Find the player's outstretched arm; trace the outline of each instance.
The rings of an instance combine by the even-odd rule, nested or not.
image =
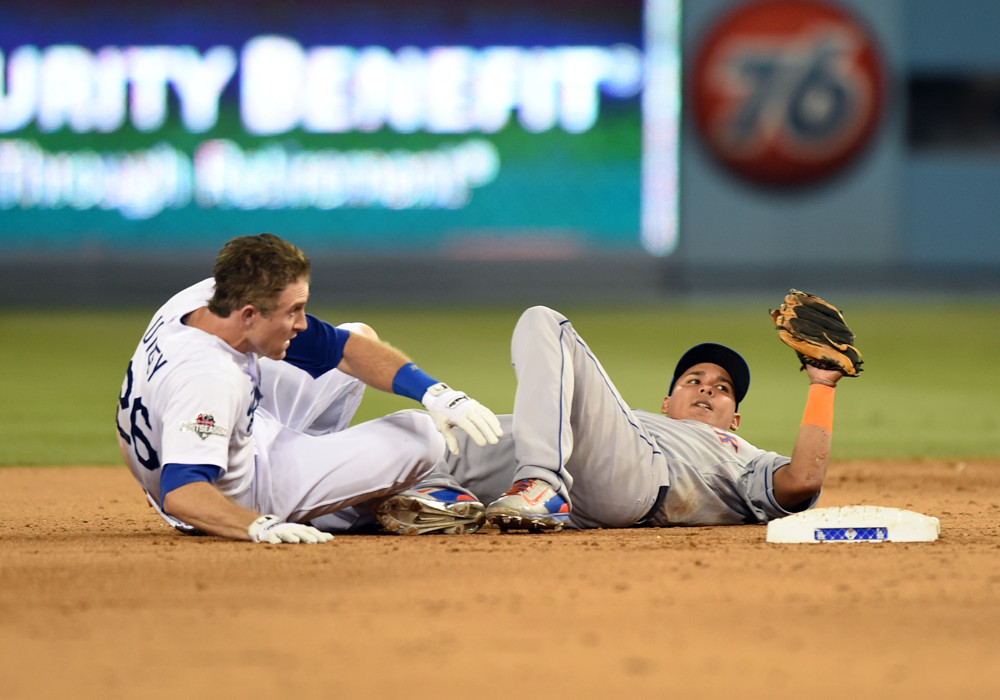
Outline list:
[[[344,352],[339,369],[370,386],[420,401],[428,410],[452,454],[458,454],[458,444],[452,428],[457,426],[468,434],[478,446],[497,444],[503,432],[498,420],[492,411],[467,395],[429,376],[412,363],[406,355],[385,342],[353,333],[344,348]]]
[[[844,374],[838,370],[824,370],[807,364],[805,368],[810,380],[808,400],[794,446],[790,464],[777,470],[774,475],[774,496],[778,503],[785,509],[793,512],[801,508],[802,504],[819,494],[824,481],[829,463],[832,439],[833,403],[836,384]]]
[[[330,541],[333,536],[306,525],[284,522],[272,515],[263,516],[230,500],[209,483],[204,481],[195,481],[176,488],[167,493],[163,500],[164,512],[189,524],[206,533],[234,539],[271,543],[314,543]]]
[[[411,361],[406,355],[391,345],[379,339],[360,333],[352,332],[344,347],[343,356],[337,369],[362,381],[367,385],[386,392],[391,392],[394,378],[399,369]]]

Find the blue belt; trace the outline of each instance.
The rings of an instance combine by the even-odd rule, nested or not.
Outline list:
[[[635,527],[640,527],[648,525],[649,522],[661,507],[666,497],[669,487],[668,485],[663,485],[659,487],[657,496],[652,506],[646,514],[641,519],[636,522]]]

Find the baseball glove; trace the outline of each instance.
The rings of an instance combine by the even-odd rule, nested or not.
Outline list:
[[[795,350],[802,363],[829,370],[837,369],[847,376],[858,376],[863,361],[860,353],[854,345],[855,336],[846,323],[841,312],[831,304],[811,294],[791,289],[779,309],[770,311],[780,339]]]

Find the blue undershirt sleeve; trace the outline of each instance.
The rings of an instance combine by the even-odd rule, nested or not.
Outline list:
[[[222,469],[212,464],[176,464],[172,463],[164,465],[160,472],[160,508],[163,508],[163,500],[168,493],[187,484],[191,484],[197,481],[206,481],[213,485],[222,475]]]
[[[162,468],[160,476],[160,506],[162,510],[165,496],[169,492],[187,484],[199,481],[214,483],[222,474],[222,469],[216,465],[198,464],[186,464],[168,463]]]
[[[344,346],[350,336],[350,332],[336,327],[307,313],[308,326],[306,330],[297,334],[290,344],[283,360],[309,373],[314,379],[338,366],[343,357]]]

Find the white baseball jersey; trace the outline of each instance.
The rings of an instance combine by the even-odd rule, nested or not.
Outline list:
[[[117,416],[119,440],[126,462],[152,504],[171,525],[188,532],[192,527],[162,512],[161,478],[163,465],[206,465],[209,471],[219,470],[214,486],[246,507],[299,523],[337,513],[323,522],[330,529],[347,529],[373,522],[369,512],[352,506],[410,487],[431,469],[444,450],[443,440],[429,416],[419,411],[404,411],[348,428],[365,388],[359,380],[324,366],[311,373],[290,364],[239,352],[218,337],[182,323],[184,315],[208,304],[215,282],[209,278],[175,295],[155,313],[130,361],[120,395]],[[349,331],[331,328],[310,352],[339,362]]]
[[[252,423],[260,397],[258,361],[253,354],[238,352],[219,337],[182,324],[182,316],[208,303],[214,287],[214,280],[208,279],[177,294],[158,310],[144,333],[129,365],[119,399],[118,416],[119,439],[125,444],[128,464],[145,491],[160,505],[160,470],[164,464],[214,465],[223,471],[215,485],[222,493],[236,498],[248,492],[253,476],[255,452],[252,440]]]

